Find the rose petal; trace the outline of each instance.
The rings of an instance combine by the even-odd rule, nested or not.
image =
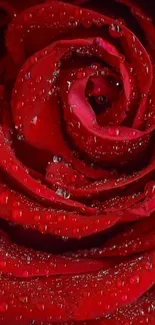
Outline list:
[[[37,321],[59,321],[80,320],[84,320],[106,315],[115,311],[120,308],[132,303],[154,284],[155,268],[155,253],[153,252],[144,256],[140,256],[128,262],[119,265],[107,271],[89,275],[63,276],[56,278],[39,278],[23,281],[1,277],[0,280],[1,284],[0,305],[7,306],[3,315],[3,320],[8,321],[12,318],[16,317],[18,308],[18,315],[22,314],[23,318],[28,321],[32,320],[32,315],[26,311],[29,305],[31,307],[33,318]],[[21,302],[23,296],[27,298]],[[46,300],[43,298],[46,292]],[[136,277],[137,281],[133,281]],[[1,294],[3,290],[4,295]]]

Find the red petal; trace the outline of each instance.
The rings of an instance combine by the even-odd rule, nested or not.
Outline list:
[[[103,215],[99,216],[95,215],[80,215],[76,213],[72,213],[68,211],[50,209],[45,207],[30,200],[18,193],[10,190],[5,186],[1,184],[0,189],[0,213],[3,218],[21,225],[26,225],[43,233],[49,233],[62,236],[66,236],[74,238],[78,238],[86,236],[102,231],[109,228],[116,224],[119,220],[119,216],[115,212],[107,215]]]
[[[55,321],[84,320],[106,315],[115,312],[117,309],[132,303],[137,299],[154,284],[155,274],[155,251],[144,256],[138,257],[130,261],[104,272],[94,273],[90,275],[65,276],[61,276],[56,279],[51,277],[45,278],[39,278],[28,280],[20,280],[1,277],[0,282],[1,286],[0,305],[4,307],[3,320],[8,321],[16,318],[18,309],[18,315],[22,315],[25,320],[29,321],[33,318],[37,321]],[[31,309],[33,314],[27,312],[28,305]],[[20,298],[24,296],[25,300]]]
[[[2,159],[0,162],[1,168],[9,174],[12,178],[15,181],[27,192],[31,194],[42,201],[43,200],[48,204],[54,203],[52,204],[59,204],[63,206],[63,205],[67,207],[71,207],[78,210],[85,211],[82,209],[86,206],[84,205],[70,200],[66,200],[55,193],[54,191],[50,190],[43,185],[39,183],[29,175],[26,169],[16,158],[13,152],[9,147],[7,142],[4,137],[4,135],[2,129],[0,129],[0,143],[1,145],[0,150]],[[93,213],[94,209],[92,208],[86,207],[86,211],[88,211],[88,213]]]
[[[146,220],[142,220],[120,232],[118,235],[114,236],[104,243],[104,245],[97,248],[93,248],[89,251],[82,251],[75,255],[78,257],[79,256],[84,256],[96,258],[106,257],[119,256],[125,256],[132,255],[138,253],[147,251],[155,247],[155,232],[153,229],[155,222],[154,217],[153,217]]]
[[[61,256],[56,256],[44,252],[36,251],[14,244],[6,234],[0,231],[0,271],[4,274],[19,277],[25,278],[29,277],[57,275],[61,274],[76,274],[96,271],[100,269],[107,268],[110,264],[93,260],[78,259],[68,258]]]

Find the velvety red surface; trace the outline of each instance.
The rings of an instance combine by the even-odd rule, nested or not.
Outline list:
[[[106,1],[92,0],[54,1],[33,0],[25,1],[9,0],[0,2],[0,252],[0,325],[49,325],[55,323],[70,325],[122,325],[155,325],[155,132],[155,7],[152,1],[110,0]]]

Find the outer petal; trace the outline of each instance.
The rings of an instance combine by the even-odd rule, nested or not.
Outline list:
[[[24,281],[17,280],[1,277],[0,281],[1,285],[0,301],[0,305],[4,307],[2,314],[3,320],[8,321],[13,317],[17,317],[17,308],[18,314],[22,314],[24,320],[30,321],[32,318],[31,313],[27,313],[28,306],[31,306],[33,318],[37,321],[52,321],[85,320],[95,318],[99,316],[103,316],[113,312],[117,309],[133,302],[154,284],[155,274],[155,251],[144,256],[138,257],[133,260],[117,266],[107,271],[94,274],[71,277],[63,276],[57,278],[53,278],[28,280]],[[43,298],[46,292],[46,300]],[[19,299],[24,296],[27,299]],[[137,280],[133,281],[135,276]]]

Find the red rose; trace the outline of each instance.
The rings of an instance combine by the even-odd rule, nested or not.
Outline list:
[[[49,325],[55,322],[69,324],[78,323],[84,325],[119,325],[155,324],[155,149],[155,35],[153,11],[153,3],[123,0],[104,0],[44,1],[35,0],[23,1],[11,0],[0,2],[0,165],[1,172],[0,191],[0,273],[0,325]]]

